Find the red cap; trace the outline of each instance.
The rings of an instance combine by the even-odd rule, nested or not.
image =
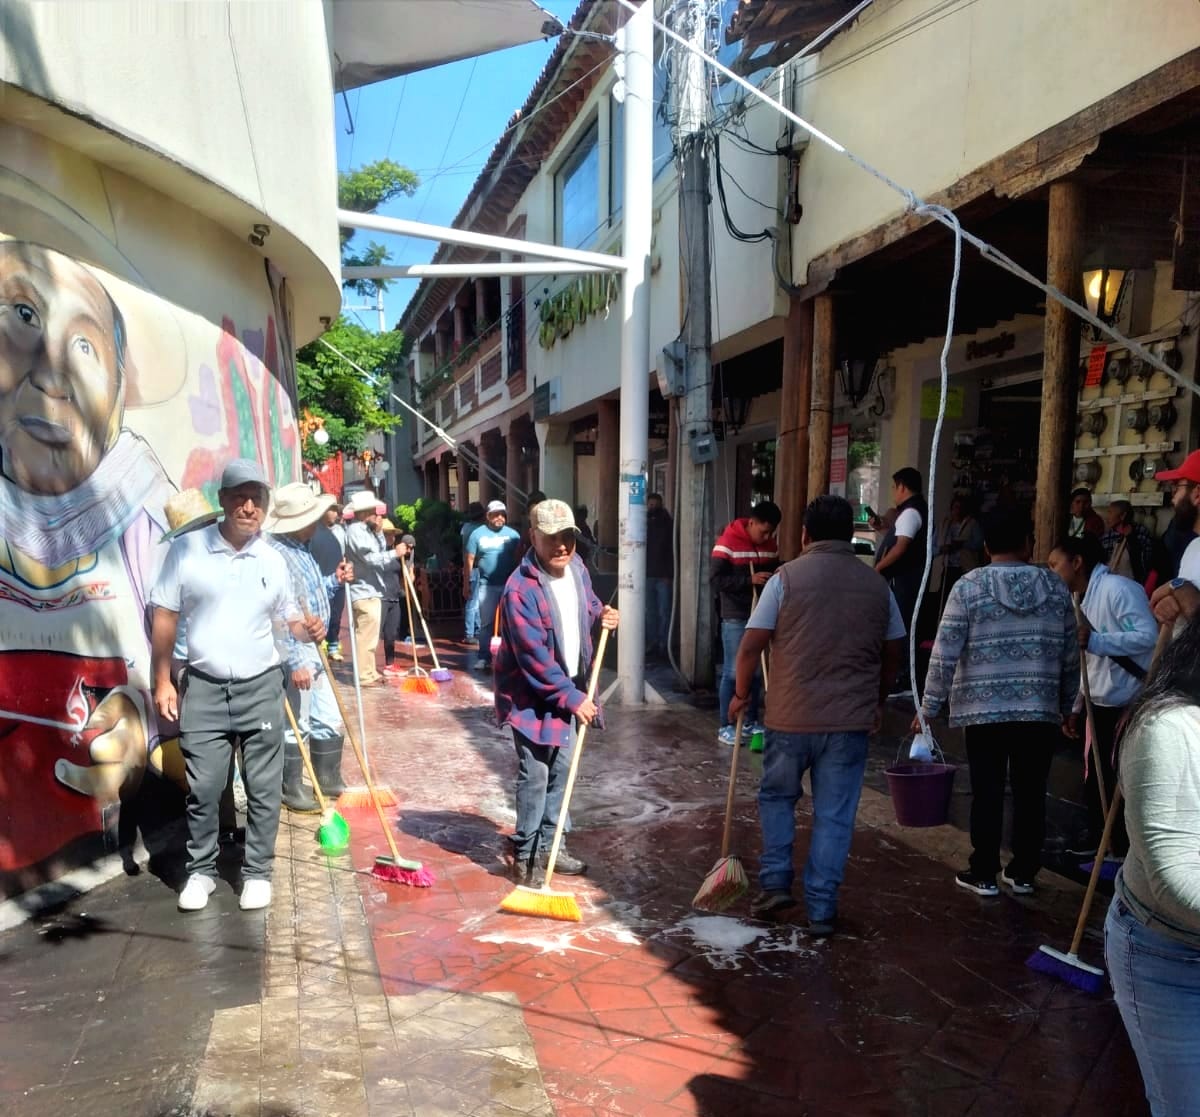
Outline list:
[[[1156,474],[1155,481],[1169,482],[1181,479],[1200,485],[1200,449],[1189,454],[1178,468],[1173,470],[1162,471]]]

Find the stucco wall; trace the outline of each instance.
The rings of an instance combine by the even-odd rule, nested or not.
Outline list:
[[[931,8],[925,0],[879,0],[848,30],[803,66],[795,106],[798,113],[855,153],[923,197],[934,194],[986,162],[1200,45],[1200,6],[1192,0],[986,0],[950,6],[930,21],[919,18]],[[816,140],[803,157],[800,180],[804,219],[794,232],[794,278],[803,283],[812,258],[900,213],[904,205],[898,195]]]
[[[298,339],[303,342],[320,332],[320,316],[337,314],[339,250],[333,214],[336,202],[335,151],[330,106],[333,95],[324,14],[320,0],[289,0],[285,3],[219,2],[166,4],[153,0],[9,0],[0,7],[0,81],[12,87],[0,102],[0,115],[75,146],[182,199],[244,241],[255,221],[264,219],[271,228],[268,250],[290,278],[296,297]]]
[[[176,727],[157,720],[151,701],[145,604],[165,552],[166,506],[178,489],[197,488],[212,502],[220,470],[234,456],[258,458],[275,484],[299,479],[300,458],[293,406],[294,376],[286,313],[287,296],[258,251],[234,234],[143,184],[36,134],[0,122],[0,633],[0,891],[16,892],[112,845],[121,811],[137,800],[169,797],[177,768]]]

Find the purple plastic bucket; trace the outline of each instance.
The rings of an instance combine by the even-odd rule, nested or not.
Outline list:
[[[956,766],[942,763],[921,763],[917,764],[900,764],[887,768],[886,774],[897,821],[900,825],[917,828],[939,826],[947,822]]]

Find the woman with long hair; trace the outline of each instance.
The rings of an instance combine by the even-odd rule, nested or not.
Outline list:
[[[1117,1003],[1141,1069],[1153,1117],[1184,1117],[1195,1113],[1200,1091],[1200,1044],[1196,1026],[1200,1018],[1200,616],[1186,625],[1164,654],[1160,666],[1134,706],[1122,741],[1120,766],[1130,850],[1118,875],[1105,929],[1106,957]]]

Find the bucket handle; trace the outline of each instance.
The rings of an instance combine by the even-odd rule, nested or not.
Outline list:
[[[901,739],[895,763],[900,764],[910,760],[911,745],[915,738],[916,734],[911,734]],[[930,730],[928,736],[933,763],[945,764],[946,762],[943,751]]]

